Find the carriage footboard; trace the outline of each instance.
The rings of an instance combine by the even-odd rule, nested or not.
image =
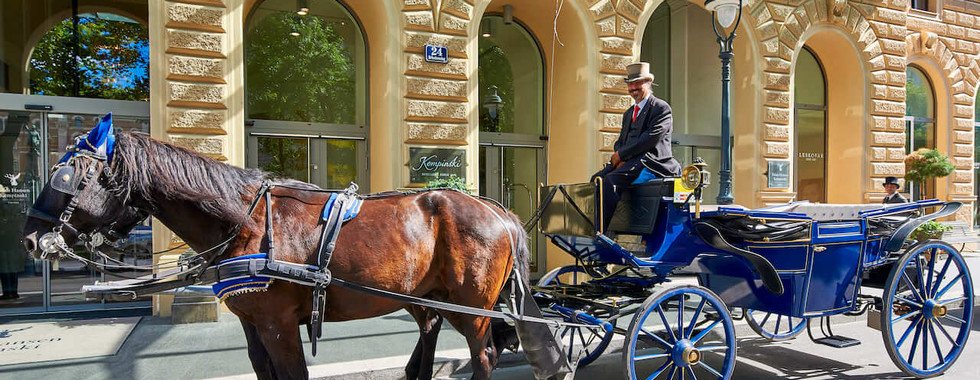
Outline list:
[[[709,222],[699,222],[694,224],[695,231],[703,240],[714,248],[740,256],[749,261],[760,276],[766,289],[776,295],[781,295],[784,291],[782,282],[772,264],[764,257],[755,253],[734,246],[724,239],[719,229]]]

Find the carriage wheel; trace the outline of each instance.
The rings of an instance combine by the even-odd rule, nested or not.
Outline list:
[[[579,357],[577,367],[581,368],[589,364],[598,358],[606,348],[614,335],[614,331],[608,331],[583,327],[563,326],[559,332],[559,338],[562,343],[564,352],[569,361]],[[556,268],[544,275],[538,282],[538,286],[578,285],[593,279],[581,266],[570,265]],[[594,312],[588,314],[600,318],[609,318],[608,312]],[[572,318],[562,316],[564,321],[581,324],[582,322],[572,320]],[[559,315],[546,308],[543,312],[553,317]]]
[[[885,285],[881,317],[882,335],[891,360],[906,374],[920,378],[936,376],[947,370],[960,355],[969,335],[973,316],[974,297],[971,276],[962,255],[946,242],[927,240],[908,249],[894,265]]]
[[[791,316],[777,314],[749,309],[744,309],[746,320],[750,328],[759,335],[771,341],[780,341],[792,339],[804,331],[806,324],[807,318],[795,318]]]
[[[673,379],[676,373],[679,378],[692,379],[729,379],[733,372],[736,354],[735,332],[731,317],[725,304],[711,291],[700,286],[684,285],[660,290],[648,298],[633,318],[623,353],[627,379]]]

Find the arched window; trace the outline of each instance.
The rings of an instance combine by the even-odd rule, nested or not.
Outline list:
[[[367,52],[365,39],[360,25],[345,6],[334,0],[311,0],[303,2],[292,0],[264,0],[256,6],[246,21],[245,43],[246,113],[250,120],[246,145],[246,165],[328,188],[345,188],[353,181],[365,188],[367,184]]]
[[[906,154],[922,148],[936,149],[936,132],[935,95],[932,84],[922,70],[910,64],[907,69],[906,100]],[[914,200],[935,198],[935,179],[925,183],[921,192],[914,183],[907,187]]]
[[[77,15],[77,26],[73,18],[64,19],[44,34],[34,47],[29,62],[29,90],[30,94],[126,100],[148,101],[149,97],[149,61],[148,30],[146,26],[132,19],[111,13],[94,12]]]
[[[825,74],[819,61],[809,49],[804,47],[797,58],[794,76],[794,102],[796,134],[796,163],[797,199],[818,202],[826,202],[826,130],[827,108]]]

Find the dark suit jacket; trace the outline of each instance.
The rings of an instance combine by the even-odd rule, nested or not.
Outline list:
[[[908,199],[904,197],[901,193],[896,192],[894,196],[890,198],[886,195],[883,199],[882,202],[883,204],[904,203],[908,203],[909,201]]]
[[[635,123],[632,119],[633,109],[632,105],[624,112],[621,133],[614,146],[622,161],[629,161],[640,156],[642,164],[659,177],[679,176],[680,172],[680,165],[673,157],[671,146],[672,124],[672,115],[670,106],[664,101],[651,95],[647,102],[638,114]]]

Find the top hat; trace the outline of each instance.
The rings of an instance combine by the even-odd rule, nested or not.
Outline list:
[[[883,187],[889,184],[892,184],[897,186],[900,187],[900,185],[898,182],[897,178],[893,176],[886,176],[883,185]]]
[[[654,79],[654,75],[650,72],[649,67],[649,63],[645,62],[638,62],[626,66],[627,75],[623,82],[629,83],[640,80],[648,80],[652,82]]]

